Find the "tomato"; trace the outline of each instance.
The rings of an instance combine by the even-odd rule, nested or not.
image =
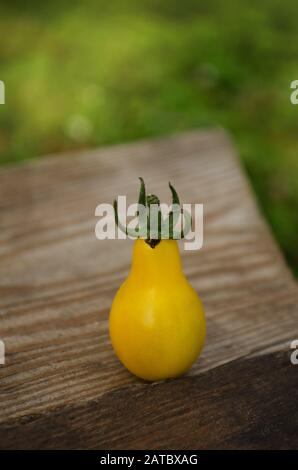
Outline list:
[[[196,292],[189,283],[183,273],[178,246],[176,240],[162,240],[154,249],[140,238],[134,242],[133,256],[131,270],[127,278],[116,294],[111,309],[109,323],[111,341],[116,354],[122,363],[130,372],[143,379],[150,381],[157,381],[179,376],[187,371],[197,358],[201,351],[205,340],[206,330],[204,313],[202,304]]]

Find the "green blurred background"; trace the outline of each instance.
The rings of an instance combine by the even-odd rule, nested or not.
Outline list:
[[[0,163],[4,165],[49,153],[164,135],[192,128],[222,125],[231,132],[262,209],[294,272],[298,275],[298,242],[296,234],[298,227],[298,138],[298,107],[290,103],[290,82],[298,78],[298,2],[291,0],[224,0],[158,0],[124,0],[46,1],[2,1],[0,9],[0,79],[6,83],[6,105],[0,107]]]

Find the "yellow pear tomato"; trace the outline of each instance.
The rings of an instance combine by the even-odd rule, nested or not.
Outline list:
[[[180,257],[178,245],[176,240],[162,240],[154,249],[142,239],[137,239],[134,243],[132,265],[129,275],[116,294],[111,309],[109,323],[111,341],[116,354],[122,363],[130,372],[143,379],[150,381],[157,381],[179,376],[187,371],[197,358],[201,351],[204,343],[206,331],[205,320],[202,304],[196,292],[188,282],[183,272]]]

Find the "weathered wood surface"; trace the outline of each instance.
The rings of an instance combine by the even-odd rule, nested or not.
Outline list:
[[[263,356],[257,361],[252,358],[245,360],[237,360],[193,377],[189,377],[152,386],[148,385],[134,389],[130,386],[124,387],[92,400],[72,406],[66,406],[51,413],[27,418],[20,424],[14,423],[0,434],[8,448],[22,448],[25,442],[26,448],[35,449],[38,442],[38,447],[52,449],[76,448],[83,449],[145,449],[197,449],[252,449],[257,448],[278,449],[297,448],[298,418],[297,395],[297,372],[286,356],[278,352]]]
[[[289,363],[289,342],[298,337],[298,293],[297,288],[258,210],[229,140],[222,131],[188,133],[174,137],[49,158],[0,171],[0,338],[6,343],[6,366],[0,366],[0,448],[163,448],[290,447],[298,444],[297,421],[297,368]],[[171,179],[184,202],[204,202],[204,247],[198,252],[182,252],[185,272],[203,300],[207,319],[207,342],[202,356],[186,376],[177,380],[152,385],[141,381],[131,375],[121,366],[113,353],[108,337],[108,313],[114,294],[128,272],[132,241],[98,241],[94,234],[96,219],[94,212],[98,203],[112,201],[116,194],[126,194],[131,202],[136,200],[139,175],[144,177],[149,189],[166,201],[170,201],[167,183]]]

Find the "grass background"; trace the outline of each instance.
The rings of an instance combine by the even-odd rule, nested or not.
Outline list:
[[[163,135],[197,127],[223,125],[231,132],[262,209],[293,271],[298,275],[298,158],[298,108],[290,103],[290,82],[298,78],[298,2],[273,0],[209,0],[205,2],[197,0],[124,0],[46,1],[2,0],[0,8],[0,79],[6,83],[6,105],[0,107],[0,164],[5,165],[48,153]]]

